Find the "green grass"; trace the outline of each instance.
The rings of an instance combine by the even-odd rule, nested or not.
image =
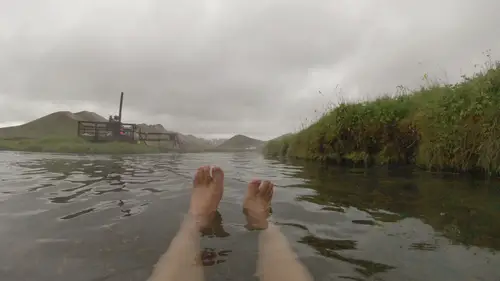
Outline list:
[[[464,77],[462,81],[456,84],[427,86],[408,94],[395,97],[382,97],[372,101],[355,103],[344,103],[330,111],[312,125],[297,133],[269,141],[264,149],[264,153],[274,156],[283,156],[356,165],[414,164],[425,169],[462,172],[471,171],[481,171],[491,174],[500,174],[500,64],[489,65],[487,70],[469,77]]]
[[[81,138],[76,137],[72,138],[68,137],[48,137],[44,138],[33,139],[29,138],[20,138],[0,139],[0,150],[24,151],[37,152],[73,153],[92,154],[131,154],[154,153],[162,152],[160,148],[151,146],[147,146],[143,144],[137,144],[121,142],[116,142],[96,143],[87,141]]]

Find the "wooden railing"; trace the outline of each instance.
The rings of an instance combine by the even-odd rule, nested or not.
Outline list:
[[[136,129],[136,125],[128,123],[108,122],[99,122],[83,121],[79,121],[78,124],[77,135],[86,139],[94,141],[128,141],[133,142],[135,139]]]
[[[145,132],[141,131],[136,124],[129,123],[109,122],[78,121],[77,135],[91,141],[114,141],[141,142],[148,144],[147,142],[155,142],[158,144],[162,142],[171,142],[177,149],[180,145],[180,141],[177,133],[167,133]]]
[[[139,130],[138,134],[139,136],[139,140],[144,142],[148,144],[147,142],[170,142],[172,143],[174,148],[179,148],[180,146],[180,141],[177,133],[154,133],[140,132]]]

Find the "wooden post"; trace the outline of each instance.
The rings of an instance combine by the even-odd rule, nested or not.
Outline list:
[[[122,117],[122,113],[123,101],[124,94],[122,91],[120,97],[119,113],[119,120],[118,120],[121,126]]]
[[[93,123],[94,127],[94,135],[95,141],[98,141],[98,135],[97,124],[95,123]]]

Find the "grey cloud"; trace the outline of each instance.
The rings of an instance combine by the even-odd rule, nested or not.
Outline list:
[[[94,103],[103,111],[115,111],[118,94],[123,90],[126,94],[126,113],[135,122],[154,120],[180,132],[200,134],[221,134],[242,133],[272,136],[296,129],[302,116],[311,116],[313,108],[321,108],[326,100],[316,95],[319,88],[325,93],[334,89],[321,89],[323,83],[311,82],[311,73],[318,69],[334,69],[331,79],[340,81],[346,95],[355,95],[356,88],[363,95],[372,95],[393,89],[398,84],[416,85],[426,69],[451,69],[451,76],[458,77],[454,71],[467,66],[486,49],[498,50],[500,45],[495,26],[500,26],[500,19],[494,13],[497,2],[485,0],[472,2],[442,1],[379,1],[375,3],[360,1],[244,1],[240,0],[226,1],[49,1],[45,6],[36,1],[0,1],[0,50],[5,56],[0,57],[0,95],[30,101],[27,105],[34,107],[37,102],[54,100],[76,106],[80,102]],[[2,122],[32,118],[18,110],[10,110],[7,101],[0,104]],[[307,98],[296,99],[297,94],[311,92]],[[45,111],[36,108],[30,112]]]
[[[430,77],[446,82],[456,82],[462,74],[469,74],[480,69],[475,68],[474,64],[486,62],[487,58],[483,53],[491,48],[493,56],[499,59],[500,45],[500,39],[493,34],[500,34],[494,26],[500,26],[500,18],[494,16],[495,10],[500,7],[500,3],[493,1],[486,0],[476,2],[442,1],[431,7],[422,3],[400,15],[406,28],[399,32],[384,34],[383,30],[379,30],[377,34],[367,44],[372,44],[373,48],[368,48],[363,52],[358,53],[357,57],[361,59],[353,69],[343,86],[358,86],[363,96],[372,96],[385,92],[394,91],[397,85],[415,87],[422,84],[422,78],[426,73]]]

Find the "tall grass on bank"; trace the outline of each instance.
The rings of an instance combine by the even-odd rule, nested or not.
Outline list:
[[[435,170],[450,170],[459,172],[472,171],[482,171],[492,174],[500,174],[500,63],[492,64],[485,70],[468,78],[464,76],[461,82],[454,84],[426,86],[409,94],[395,97],[382,97],[373,101],[356,103],[343,103],[329,111],[315,123],[296,133],[269,141],[264,150],[268,154],[274,156],[284,156],[324,161],[331,161],[341,164],[369,165],[404,164],[414,164],[423,168]]]
[[[147,146],[143,144],[137,144],[121,142],[114,142],[98,143],[90,142],[78,137],[71,138],[67,137],[48,137],[46,138],[31,139],[27,138],[0,139],[0,150],[26,151],[35,152],[75,153],[90,154],[130,154],[153,153],[157,153],[161,150],[157,147]]]

